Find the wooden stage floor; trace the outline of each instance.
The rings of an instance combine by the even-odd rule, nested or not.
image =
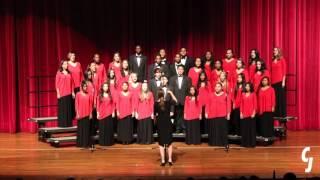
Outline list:
[[[256,175],[262,178],[272,178],[274,170],[277,177],[281,177],[287,172],[294,172],[297,176],[302,178],[316,176],[320,176],[320,131],[289,131],[287,140],[277,141],[272,146],[259,146],[253,149],[247,149],[241,148],[237,145],[232,144],[228,153],[221,149],[213,147],[208,147],[205,143],[195,146],[191,145],[189,146],[181,142],[174,143],[174,166],[159,167],[160,161],[157,144],[147,145],[139,145],[135,144],[129,145],[115,145],[104,150],[98,150],[92,153],[87,150],[80,150],[72,146],[71,147],[55,148],[48,144],[37,141],[37,134],[17,133],[19,134],[0,134],[0,179],[12,179],[19,177],[26,179],[65,179],[69,177],[74,177],[78,179],[97,179],[101,178],[110,179],[128,179],[127,175],[132,179],[186,179],[186,177],[203,178],[218,178],[222,176],[233,177]],[[314,157],[312,174],[305,174],[304,170],[308,165],[301,160],[301,155],[302,151],[305,146],[311,146],[311,151],[306,155]]]

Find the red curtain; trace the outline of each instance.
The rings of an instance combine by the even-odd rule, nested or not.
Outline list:
[[[287,88],[287,99],[288,115],[298,116],[299,120],[289,123],[289,128],[297,130],[310,129],[320,129],[320,110],[319,85],[320,80],[319,75],[319,52],[320,45],[319,32],[320,32],[319,15],[320,3],[316,0],[271,0],[267,1],[241,0],[240,15],[240,55],[246,59],[248,58],[250,49],[255,48],[259,49],[262,58],[270,65],[272,57],[272,51],[273,47],[278,47],[282,48],[283,54],[287,61],[288,65]]]
[[[17,98],[15,92],[17,87],[16,78],[17,73],[16,66],[17,66],[16,61],[15,52],[14,29],[14,17],[11,13],[13,10],[13,5],[12,1],[6,1],[6,3],[0,6],[0,39],[0,60],[1,74],[1,78],[0,85],[1,83],[0,94],[0,101],[1,105],[0,110],[0,132],[16,132],[16,124],[18,117],[18,112],[16,111],[17,103]]]
[[[136,1],[123,0],[110,2],[101,0],[96,1],[76,0],[64,1],[60,0],[56,1],[28,0],[24,1],[0,1],[0,19],[5,23],[0,23],[1,35],[6,41],[0,41],[1,49],[1,65],[6,73],[1,78],[1,85],[5,87],[0,90],[2,104],[8,104],[8,106],[1,106],[0,132],[35,132],[37,127],[26,120],[30,117],[41,116],[56,116],[56,103],[57,103],[53,80],[60,60],[66,57],[67,52],[71,50],[75,52],[84,69],[90,61],[93,54],[97,52],[101,54],[104,62],[109,63],[115,51],[120,51],[123,59],[128,57],[133,51],[134,45],[138,43],[142,45],[144,52],[149,58],[149,62],[152,62],[155,55],[160,48],[168,49],[168,58],[172,59],[173,55],[182,47],[186,47],[192,56],[201,56],[207,49],[215,52],[214,57],[222,58],[225,48],[233,48],[238,50],[238,38],[229,36],[236,34],[239,28],[239,1],[224,0],[215,1],[205,0],[200,3],[190,0],[184,1],[180,0],[176,1],[163,0],[159,1],[140,0]],[[47,124],[54,127],[54,122]]]
[[[127,0],[111,1],[63,0],[51,1],[34,0],[18,1],[5,0],[0,2],[0,53],[2,72],[0,94],[0,132],[36,132],[36,127],[33,123],[27,122],[27,118],[35,116],[56,116],[56,97],[53,80],[59,61],[64,58],[69,50],[74,50],[84,69],[90,61],[93,53],[100,53],[104,62],[108,63],[111,59],[114,52],[119,50],[123,59],[132,53],[135,44],[141,44],[151,63],[158,49],[163,48],[167,49],[170,60],[180,47],[187,47],[190,54],[195,57],[203,55],[206,50],[213,50],[215,58],[222,58],[226,48],[233,48],[236,55],[247,59],[250,48],[259,48],[262,58],[270,63],[273,45],[281,47],[289,64],[288,87],[288,115],[297,115],[299,120],[290,124],[290,129],[320,129],[319,107],[319,45],[319,3],[315,0],[274,0],[266,1],[244,0],[220,0],[216,1],[206,0],[199,1],[189,0],[179,0],[175,1],[165,0],[154,1],[144,0],[131,1]],[[307,69],[312,66],[312,71]]]

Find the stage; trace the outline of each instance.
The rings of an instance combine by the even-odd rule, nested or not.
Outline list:
[[[147,145],[140,145],[136,144],[128,145],[123,145],[117,144],[102,150],[97,145],[97,150],[93,152],[86,150],[81,150],[73,146],[56,148],[50,146],[49,144],[38,141],[36,134],[25,133],[11,134],[0,133],[0,179],[16,178],[20,177],[24,179],[65,179],[69,177],[91,179],[97,179],[101,178],[110,179],[128,179],[127,176],[131,179],[186,179],[187,177],[202,178],[218,178],[222,176],[231,177],[247,176],[255,175],[261,178],[272,178],[275,170],[275,177],[281,177],[287,172],[293,172],[300,178],[316,176],[320,176],[320,133],[317,131],[289,131],[287,139],[275,141],[273,145],[269,146],[259,146],[253,149],[247,149],[241,148],[237,145],[231,144],[229,153],[218,147],[209,147],[204,143],[201,145],[187,145],[182,142],[174,142],[174,165],[171,167],[167,166],[163,167],[159,167],[160,159],[157,144]],[[301,155],[302,151],[305,146],[310,146],[311,150],[306,156],[314,158],[312,173],[308,174],[303,173],[308,164],[301,161]]]

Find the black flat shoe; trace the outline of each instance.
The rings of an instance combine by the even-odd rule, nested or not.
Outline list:
[[[168,162],[169,166],[173,166],[173,163],[172,162]]]

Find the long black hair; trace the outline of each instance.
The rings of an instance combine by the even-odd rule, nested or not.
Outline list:
[[[263,74],[266,69],[266,65],[264,61],[262,59],[258,59],[256,62],[256,63],[259,62],[261,63],[261,67],[259,70],[256,66],[256,72],[257,72],[259,71]]]
[[[206,58],[206,54],[209,53],[211,54],[211,58],[209,59],[210,61],[210,69],[213,70],[214,68],[214,58],[212,54],[213,54],[212,51],[208,51],[210,50],[206,51],[206,52],[203,57],[202,60],[202,64],[201,65],[203,69],[204,69],[207,59]]]
[[[214,61],[214,69],[217,69],[215,67],[215,63],[218,62],[220,62],[221,66],[220,70],[223,70],[223,61],[220,59],[218,59]]]
[[[249,90],[250,93],[254,92],[254,87],[252,83],[248,82],[246,82],[245,84],[244,82],[244,87],[242,88],[242,92],[246,93],[247,92],[246,87],[248,84],[250,87],[250,92]]]
[[[108,85],[108,89],[106,93],[107,93],[110,99],[112,100],[112,98],[110,88],[110,84],[106,82],[105,82],[101,85],[100,90],[99,97],[100,101],[104,96],[103,86],[106,85]]]
[[[255,62],[260,59],[260,55],[259,51],[255,48],[250,50],[249,59],[249,65],[250,65],[254,62]],[[251,57],[251,52],[254,51],[256,55],[256,57],[254,58]]]
[[[194,96],[195,98],[196,105],[198,102],[198,91],[196,87],[192,85],[188,88],[187,96],[190,97]],[[194,89],[195,92],[193,96],[190,92],[191,90],[191,89]]]
[[[204,82],[207,87],[208,83],[208,79],[207,74],[203,71],[199,74],[198,79],[197,89],[198,88],[202,87],[201,86],[201,83]],[[204,75],[205,77],[204,81],[203,79],[202,81],[200,77],[202,76],[200,75]]]
[[[59,66],[58,71],[61,72],[63,71],[63,67],[62,66],[64,62],[68,62],[67,63],[69,62],[66,60],[61,60]],[[70,74],[70,70],[69,72],[68,67],[66,70],[68,74]]]
[[[89,69],[85,71],[84,74],[84,78],[87,82],[88,81],[92,82],[93,72]],[[91,74],[91,79],[89,79],[89,71]]]
[[[129,61],[127,59],[123,59],[121,62],[120,73],[121,71],[121,76],[124,77],[125,77],[125,75],[124,71],[126,71],[122,68],[122,64],[125,60],[128,64],[128,70],[127,68],[129,76],[131,72],[130,70]]]
[[[239,89],[241,84],[242,89],[242,91],[246,82],[245,81],[245,75],[242,73],[241,73],[237,75],[237,79],[238,79],[238,76],[241,76],[242,80],[242,82],[240,83],[237,81],[236,84],[234,93],[234,97],[236,97]]]

